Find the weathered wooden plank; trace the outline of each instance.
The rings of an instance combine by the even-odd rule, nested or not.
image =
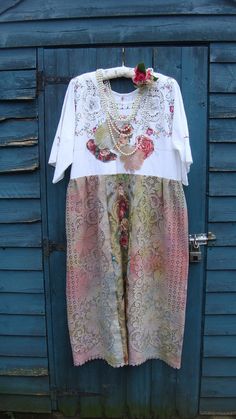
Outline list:
[[[202,375],[210,377],[210,376],[215,377],[228,377],[232,376],[236,377],[236,358],[203,358]]]
[[[82,389],[86,394],[79,399],[80,411],[79,413],[80,417],[87,417],[104,416],[105,406],[104,408],[105,401],[102,397],[102,393],[109,393],[109,388],[102,388],[102,373],[104,365],[103,361],[95,361],[86,364],[77,370],[72,367],[71,354],[66,328],[65,283],[65,254],[61,252],[53,252],[48,262],[50,271],[47,280],[46,288],[48,293],[52,298],[51,303],[53,308],[51,321],[55,326],[53,329],[53,340],[56,342],[61,342],[52,355],[55,363],[57,384],[61,388],[67,388]],[[56,68],[60,75],[72,74],[70,73],[79,67],[80,72],[87,71],[86,68],[96,68],[96,57],[100,55],[93,50],[85,49],[73,53],[72,49],[66,50],[64,57],[61,49],[54,54],[51,50],[44,51],[44,61],[46,76],[50,70],[53,74]],[[54,239],[56,236],[59,241],[64,240],[64,218],[65,188],[67,180],[61,182],[55,189],[52,185],[52,172],[46,162],[45,169],[45,174],[47,171],[47,179],[42,179],[44,189],[46,187],[45,180],[47,180],[48,194],[49,201],[47,201],[49,226],[49,237]],[[55,131],[66,87],[66,85],[46,85],[43,108],[41,108],[42,114],[45,112],[45,127],[41,126],[41,130],[45,138],[44,146],[46,150],[46,157],[50,152],[51,144]],[[58,395],[57,408],[67,416],[69,412],[73,416],[78,406],[78,397]],[[115,55],[112,54],[109,58],[109,62],[113,62]],[[53,105],[54,113],[47,112]],[[55,271],[56,265],[58,270],[58,278],[56,278]],[[87,397],[86,392],[90,392],[91,396]],[[55,320],[60,318],[60,324]],[[104,62],[107,59],[104,53]],[[56,368],[57,365],[61,365],[61,368]],[[106,371],[110,368],[107,366]],[[46,202],[44,198],[44,206]],[[49,311],[52,309],[48,307]]]
[[[1,270],[11,270],[9,271],[16,270],[42,270],[42,253],[41,249],[37,249],[29,248],[26,249],[22,248],[0,248]]]
[[[41,220],[41,208],[39,199],[2,199],[0,202],[0,223],[33,223]]]
[[[30,315],[0,314],[0,326],[1,334],[7,336],[46,336],[46,332],[45,317],[38,315]],[[32,303],[35,304],[35,302]]]
[[[151,365],[155,366],[155,371],[157,371],[157,364],[152,363],[148,361],[136,368],[130,367],[126,372],[126,384],[127,382],[126,396],[128,411],[131,412],[134,417],[139,418],[150,418],[151,412],[151,402],[153,395],[155,398],[155,388],[151,388],[150,384],[153,378],[150,373],[151,373]],[[160,374],[160,362],[158,366],[159,368],[158,370]],[[169,375],[166,376],[169,377]],[[170,408],[171,411],[171,405]]]
[[[236,119],[211,119],[209,122],[209,136],[210,142],[221,142],[225,143],[229,142],[233,143],[236,142]]]
[[[236,336],[205,336],[204,339],[204,348],[203,352],[205,357],[235,357],[236,355]]]
[[[102,403],[103,405],[103,412],[105,412],[106,416],[110,418],[117,418],[121,417],[125,410],[126,392],[126,376],[127,370],[122,371],[120,368],[113,368],[106,366],[106,368],[103,367],[101,374],[101,385],[103,389],[103,395],[104,395]]]
[[[236,395],[236,377],[203,377],[202,379],[201,394],[202,397],[235,397]]]
[[[207,335],[211,336],[224,335],[235,335],[236,333],[236,315],[206,315],[205,317],[205,321],[204,334]]]
[[[236,92],[236,64],[217,64],[214,63],[210,65],[210,92],[225,92],[232,93]]]
[[[46,338],[44,337],[32,336],[34,337],[16,336],[0,336],[0,356],[15,356],[13,357],[19,356],[28,357],[26,356],[33,357],[43,357],[43,358],[47,356],[47,345]]]
[[[108,0],[103,1],[102,9],[98,4],[91,0],[89,0],[85,3],[81,3],[79,9],[75,4],[73,0],[68,0],[66,4],[61,0],[52,0],[42,8],[38,7],[37,0],[24,0],[24,2],[19,4],[13,0],[9,0],[1,5],[0,11],[1,11],[0,21],[4,22],[13,21],[44,20],[49,19],[76,18],[113,16],[114,17],[147,15],[145,16],[160,15],[191,14],[189,15],[201,14],[205,15],[235,14],[235,8],[233,2],[221,1],[214,1],[212,4],[205,0],[194,0],[190,3],[182,1],[176,2],[172,0],[166,0],[158,1],[158,8],[155,0],[146,0],[144,4],[141,0],[136,0],[134,6],[131,1],[127,3],[125,0],[120,0],[119,3],[112,3]]]
[[[65,80],[88,71],[92,71],[96,68],[118,66],[121,62],[122,56],[121,47],[111,47],[110,54],[106,54],[107,48],[70,48],[44,49],[44,57],[46,64],[46,77],[56,78],[59,77]],[[66,80],[64,84],[69,84]]]
[[[224,246],[236,246],[236,223],[234,222],[225,222],[219,223],[221,222],[214,223],[212,222],[208,224],[208,229],[216,235],[216,241],[211,245]]]
[[[2,247],[40,247],[42,242],[41,241],[41,223],[25,223],[21,224],[0,224],[0,242]]]
[[[236,142],[235,144],[229,143],[211,143],[210,146],[210,170],[236,171]]]
[[[36,101],[31,100],[27,101],[22,101],[18,100],[14,102],[10,102],[0,101],[0,121],[2,121],[6,119],[12,118],[16,119],[17,118],[32,118],[36,117],[38,112],[37,110],[37,106]]]
[[[209,213],[208,217],[209,221],[216,222],[236,221],[236,198],[234,197],[210,197],[208,203],[209,201]]]
[[[49,396],[35,396],[9,395],[5,394],[0,396],[0,403],[2,411],[26,412],[37,413],[47,413],[51,412],[51,400]]]
[[[169,46],[168,48],[159,46],[153,49],[153,65],[149,63],[149,66],[154,68],[155,71],[168,75],[174,78],[181,84],[182,59],[182,47],[177,47]],[[135,64],[133,61],[132,65],[135,66]]]
[[[233,271],[207,271],[206,290],[208,292],[236,292],[236,271],[231,270]]]
[[[17,376],[43,376],[48,375],[48,362],[47,358],[23,357],[14,357],[0,356],[0,375]]]
[[[186,198],[188,203],[190,228],[191,232],[202,231],[205,229],[206,209],[206,179],[205,175],[207,167],[207,158],[206,154],[207,146],[207,137],[206,133],[207,121],[207,97],[208,83],[207,78],[208,56],[208,51],[207,47],[192,47],[182,48],[182,68],[181,85],[188,121],[191,128],[192,149],[193,154],[199,163],[191,171],[189,179],[191,187],[186,192]],[[180,417],[190,418],[196,416],[198,412],[200,376],[201,342],[202,318],[202,297],[204,290],[204,265],[199,264],[198,266],[190,267],[191,272],[189,277],[187,309],[186,314],[185,343],[183,349],[181,369],[176,372],[176,384],[172,384],[175,390],[173,397],[176,401],[172,402]],[[166,392],[170,391],[166,385]],[[197,218],[194,214],[198,214]],[[190,352],[193,356],[189,356]],[[162,386],[161,381],[159,386]]]
[[[211,93],[209,99],[210,99],[209,103],[210,107],[209,112],[210,110],[210,118],[235,118],[236,116],[236,95],[228,93],[226,94],[220,93],[222,94],[217,94]]]
[[[33,99],[36,95],[36,74],[35,70],[14,70],[10,71],[0,71],[0,100],[25,99]]]
[[[13,271],[7,270],[9,271],[0,271],[0,292],[3,293],[7,292],[18,293],[44,293],[44,283],[43,272],[39,271]]]
[[[208,314],[236,314],[236,293],[232,293],[227,292],[227,293],[206,293],[205,313]]]
[[[36,49],[32,48],[16,48],[14,49],[6,49],[0,50],[0,70],[10,70],[29,69],[36,68]]]
[[[0,173],[14,172],[21,171],[32,171],[39,167],[38,154],[38,146],[33,146],[31,147],[18,147],[2,149],[0,155]]]
[[[0,394],[9,394],[36,395],[38,396],[43,395],[47,395],[49,392],[49,377],[13,377],[15,378],[9,377],[0,376]]]
[[[236,196],[236,173],[210,173],[209,176],[209,190],[210,196]]]
[[[0,314],[8,314],[41,315],[45,315],[45,299],[43,294],[27,294],[19,293],[21,294],[15,293],[0,293],[0,300],[1,303],[0,308]]]
[[[236,260],[235,256],[236,252],[236,247],[208,247],[207,252],[207,268],[210,270],[227,270],[236,269]]]
[[[201,398],[200,401],[200,413],[203,414],[207,414],[207,415],[211,414],[215,416],[221,414],[224,416],[229,414],[230,415],[235,414],[236,412],[236,398],[217,398],[211,397],[213,398]]]
[[[103,411],[102,396],[107,390],[102,387],[102,371],[104,367],[104,362],[99,360],[94,360],[93,365],[90,363],[81,367],[80,369],[78,378],[77,387],[79,382],[83,383],[83,390],[91,394],[89,398],[86,394],[80,397],[79,410],[79,416],[82,418],[90,417],[95,418],[104,417]],[[64,409],[66,405],[66,401],[62,396],[59,400],[59,404],[60,408]],[[69,405],[68,400],[67,403]]]
[[[166,41],[170,42],[187,41],[219,41],[236,40],[236,33],[235,20],[234,16],[152,16],[148,19],[144,16],[132,17],[98,18],[94,17],[92,23],[90,18],[86,19],[62,19],[51,21],[49,26],[47,20],[23,22],[17,22],[13,25],[10,23],[1,23],[1,34],[0,47],[5,48],[16,47],[20,45],[25,47],[51,45],[56,46],[84,44],[92,44],[101,45],[105,43],[110,45],[126,43],[133,43],[138,44],[145,42],[162,42]]]
[[[236,62],[236,45],[233,43],[212,43],[210,46],[210,62],[225,62],[227,63]]]
[[[0,174],[0,198],[40,198],[40,189],[39,172],[37,171],[35,172],[30,172],[26,174],[25,173],[9,174]]]
[[[37,144],[38,134],[38,124],[36,120],[10,120],[6,121],[0,122],[0,146],[29,146]]]

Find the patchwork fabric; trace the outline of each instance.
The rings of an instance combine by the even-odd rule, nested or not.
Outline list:
[[[184,329],[188,270],[188,228],[186,203],[181,181],[171,180],[156,177],[130,174],[116,174],[118,175],[90,176],[70,180],[67,189],[66,220],[67,246],[67,301],[68,323],[74,362],[75,365],[81,365],[91,359],[101,358],[114,367],[129,365],[138,365],[149,359],[161,359],[174,368],[180,368]]]

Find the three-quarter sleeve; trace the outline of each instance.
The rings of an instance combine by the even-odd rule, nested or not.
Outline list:
[[[74,141],[75,133],[75,107],[74,88],[74,84],[72,79],[67,88],[62,108],[60,117],[55,136],[53,142],[48,163],[49,164],[55,167],[54,174],[52,182],[56,183],[64,178],[65,170],[72,164],[73,160]]]
[[[190,171],[190,167],[193,161],[192,156],[189,139],[189,133],[187,121],[181,91],[178,83],[174,79],[174,112],[173,119],[172,136],[173,146],[175,150],[177,150],[180,161],[182,182],[184,185],[188,185],[188,179],[187,175]]]

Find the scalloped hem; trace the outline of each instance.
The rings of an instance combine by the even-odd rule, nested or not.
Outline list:
[[[110,361],[103,356],[99,355],[95,355],[87,358],[83,361],[81,362],[74,361],[74,366],[81,366],[90,361],[95,360],[102,360],[106,362],[109,365],[115,368],[118,368],[126,366],[139,366],[149,360],[159,360],[164,362],[169,366],[175,369],[180,369],[181,365],[177,365],[168,360],[165,359],[157,356],[154,356],[148,357],[139,362],[131,363],[126,363],[124,362],[116,364],[111,363]]]

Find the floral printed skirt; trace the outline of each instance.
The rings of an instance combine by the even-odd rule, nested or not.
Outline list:
[[[67,250],[67,283],[66,287],[68,324],[73,355],[74,365],[81,365],[89,360],[101,358],[114,367],[129,365],[138,365],[149,359],[161,359],[174,368],[180,368],[184,329],[188,270],[188,227],[186,202],[181,182],[155,177],[129,174],[90,176],[70,180],[67,189],[66,218]]]

